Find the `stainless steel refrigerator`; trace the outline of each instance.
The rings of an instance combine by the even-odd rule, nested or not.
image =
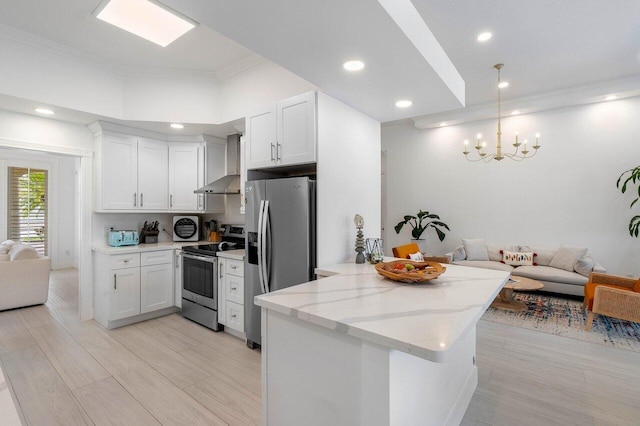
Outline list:
[[[290,178],[250,181],[246,182],[245,230],[246,234],[245,281],[245,329],[248,347],[254,348],[261,343],[261,310],[254,302],[255,296],[313,280],[316,261],[315,218],[315,182],[307,177]]]

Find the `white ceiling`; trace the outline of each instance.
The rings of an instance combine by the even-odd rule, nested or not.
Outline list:
[[[460,103],[381,5],[386,0],[326,0],[315,2],[292,0],[164,0],[167,4],[202,24],[164,49],[96,19],[91,14],[101,0],[5,1],[1,4],[0,25],[6,30],[28,33],[67,46],[74,52],[126,71],[168,70],[220,78],[242,70],[264,57],[286,68],[319,87],[329,94],[384,122],[459,108]],[[505,100],[571,87],[581,86],[640,75],[640,0],[538,0],[534,1],[474,0],[439,1],[413,0],[413,4],[466,83],[466,106],[496,101],[494,63],[504,62],[503,78],[512,84],[502,93]],[[363,59],[367,65],[364,71],[356,75],[343,72],[341,62],[352,57]],[[392,106],[396,99],[411,98],[415,106],[399,111]],[[474,38],[486,29],[495,35],[488,43],[480,44]]]

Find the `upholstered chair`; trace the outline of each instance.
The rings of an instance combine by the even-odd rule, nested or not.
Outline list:
[[[611,275],[602,273],[592,272],[590,275],[589,281],[584,288],[584,308],[589,311],[585,329],[589,331],[591,327],[595,314],[608,316],[634,322],[640,322],[640,279],[636,279]]]

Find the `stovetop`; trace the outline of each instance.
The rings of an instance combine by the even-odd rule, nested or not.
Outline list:
[[[240,249],[244,249],[244,241],[235,243],[226,241],[221,242],[206,244],[191,246],[187,246],[183,247],[184,252],[185,251],[197,253],[203,255],[215,256],[217,252],[233,250]]]

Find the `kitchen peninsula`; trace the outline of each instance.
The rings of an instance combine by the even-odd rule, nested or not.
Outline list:
[[[507,272],[447,265],[447,271],[435,280],[419,285],[392,282],[377,274],[371,265],[351,273],[347,272],[256,297],[256,304],[262,307],[262,323],[263,425],[432,425],[459,424],[477,385],[477,368],[475,364],[476,324],[509,277]]]

